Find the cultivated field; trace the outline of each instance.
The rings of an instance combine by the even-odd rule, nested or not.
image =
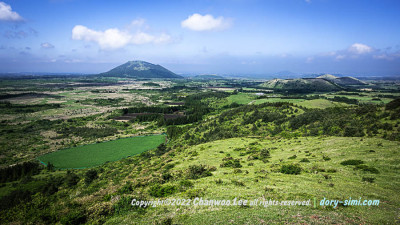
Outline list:
[[[106,162],[111,162],[130,156],[136,155],[148,150],[153,149],[165,141],[166,135],[154,135],[152,136],[143,136],[127,138],[106,142],[81,146],[57,151],[52,153],[41,156],[38,158],[42,163],[46,164],[50,162],[52,164],[57,168],[61,169],[74,168],[86,168],[100,165]]]

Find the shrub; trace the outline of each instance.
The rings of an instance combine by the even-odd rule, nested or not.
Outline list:
[[[294,159],[298,157],[295,155],[288,157],[288,159]]]
[[[223,184],[223,183],[222,179],[217,179],[219,180],[215,180],[215,183],[218,184]]]
[[[166,197],[173,194],[177,192],[177,187],[173,185],[163,185],[157,184],[151,187],[150,188],[148,194],[154,197]]]
[[[92,183],[92,181],[98,178],[98,175],[96,170],[92,169],[88,170],[85,174],[85,184],[88,185],[91,183]]]
[[[60,221],[62,225],[71,225],[82,224],[86,223],[86,219],[85,213],[84,213],[80,211],[71,211],[73,212],[68,212],[67,215],[63,216]]]
[[[245,183],[241,181],[235,180],[231,180],[232,184],[236,185],[237,186],[245,186]]]
[[[197,197],[202,197],[200,196],[204,195],[204,191],[201,189],[190,189],[185,192],[185,193],[188,198],[193,199]]]
[[[74,173],[70,171],[67,171],[67,175],[65,177],[65,183],[68,187],[72,187],[76,185],[79,182],[80,178]]]
[[[165,165],[163,169],[166,171],[167,171],[171,169],[176,165],[174,164],[169,164]]]
[[[272,188],[266,187],[264,188],[265,192],[272,192],[275,190]]]
[[[362,181],[364,182],[373,183],[375,179],[376,178],[370,177],[362,177]]]
[[[271,157],[270,156],[270,151],[267,149],[262,149],[260,153],[260,158],[263,159]]]
[[[358,165],[363,164],[365,163],[361,160],[358,160],[352,159],[350,160],[346,160],[340,163],[340,164],[345,166],[348,165]]]
[[[232,157],[228,157],[231,159],[224,161],[224,159],[226,159],[225,157],[223,160],[223,163],[219,165],[221,166],[219,167],[229,167],[236,168],[240,168],[243,166],[240,164],[240,160],[238,159],[233,159]]]
[[[338,171],[335,169],[328,169],[327,172],[330,173],[336,173]]]
[[[192,182],[189,180],[181,180],[179,183],[179,184],[181,188],[181,190],[185,190],[194,186],[193,182]]]
[[[190,179],[197,179],[209,176],[212,176],[212,174],[207,167],[208,166],[202,165],[191,165],[187,170],[187,178]]]
[[[169,151],[169,150],[164,143],[162,144],[160,144],[155,151],[155,155],[158,156],[160,156],[164,154]]]
[[[128,197],[122,196],[120,200],[113,205],[113,209],[115,214],[120,215],[124,214],[132,210],[138,210],[140,211],[145,209],[137,206],[132,206],[131,203],[133,198],[132,197]]]
[[[379,172],[376,168],[367,166],[367,165],[362,164],[360,165],[356,165],[354,169],[355,170],[363,170],[365,172],[371,172],[369,173],[379,174]]]
[[[280,169],[280,172],[286,174],[293,174],[295,175],[300,174],[300,173],[302,169],[301,167],[295,164],[291,164],[287,165],[282,165]]]
[[[169,217],[167,218],[165,218],[160,221],[159,224],[164,225],[172,225],[173,223],[173,219]]]
[[[332,160],[331,159],[331,158],[327,156],[323,156],[323,160],[326,161]]]
[[[168,172],[164,173],[161,175],[161,178],[164,179],[162,180],[166,182],[172,179],[174,177]]]
[[[127,183],[117,191],[119,192],[117,193],[122,194],[127,194],[132,193],[133,189],[133,187],[131,183],[129,182]]]
[[[331,179],[331,176],[326,174],[322,174],[325,179]]]
[[[306,158],[304,158],[299,162],[310,162],[310,160]]]
[[[234,173],[237,174],[237,173],[241,173],[244,172],[240,169],[236,168],[235,170],[234,168]]]

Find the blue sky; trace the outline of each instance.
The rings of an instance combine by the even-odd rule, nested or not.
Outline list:
[[[130,60],[143,60],[162,65],[177,73],[202,73],[258,75],[270,74],[282,71],[291,71],[297,73],[337,73],[362,76],[367,75],[381,76],[392,75],[400,75],[400,1],[396,0],[261,0],[141,1],[63,0],[0,0],[0,72],[64,72],[95,73],[102,72]]]

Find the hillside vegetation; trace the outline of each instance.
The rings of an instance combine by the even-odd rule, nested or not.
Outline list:
[[[57,99],[42,96],[29,105],[23,103],[26,99],[7,98],[4,103],[25,111],[17,115],[13,110],[2,110],[1,145],[0,222],[7,224],[241,224],[399,224],[400,188],[400,108],[399,91],[385,89],[368,92],[342,90],[338,92],[312,93],[263,90],[258,81],[214,80],[183,80],[165,81],[153,80],[150,86],[142,85],[147,82],[132,80],[119,82],[112,80],[103,87],[81,86],[62,91],[58,88],[45,90],[63,96],[65,102],[54,103]],[[323,199],[343,201],[350,199],[378,201],[379,205],[320,205]],[[175,201],[175,204],[144,207],[132,205],[132,201]],[[205,200],[226,200],[242,203],[228,206],[214,205],[194,205]],[[307,201],[308,205],[264,205],[270,201]],[[76,110],[88,109],[90,113],[64,117],[69,108]],[[25,84],[38,92],[43,85],[35,86],[33,81],[29,80]],[[154,138],[147,142],[143,136],[166,133],[169,141],[162,135],[148,137]],[[58,111],[61,116],[50,119],[44,116]],[[262,202],[255,205],[243,204],[245,200]],[[36,158],[50,162],[45,167]],[[85,165],[92,168],[70,169]],[[51,79],[45,87],[57,82]],[[59,86],[65,86],[65,81],[60,81]]]

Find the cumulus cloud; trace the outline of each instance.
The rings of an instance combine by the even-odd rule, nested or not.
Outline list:
[[[187,18],[187,19],[182,21],[181,24],[182,27],[185,28],[196,31],[222,30],[229,28],[232,24],[230,19],[227,19],[221,16],[217,18],[215,18],[211,15],[208,14],[204,15],[205,16],[195,13]]]
[[[171,37],[167,34],[163,33],[159,35],[155,35],[138,30],[137,32],[133,33],[126,30],[121,30],[116,28],[108,29],[104,31],[97,31],[86,27],[81,25],[76,25],[72,31],[72,40],[78,40],[89,41],[97,43],[102,49],[116,49],[124,47],[130,44],[140,45],[152,43],[156,44],[167,43],[171,41]],[[132,21],[131,25],[141,26],[144,24],[144,20]]]
[[[93,41],[99,44],[101,48],[106,49],[113,49],[120,48],[126,45],[130,42],[131,36],[127,33],[115,28],[111,29],[108,29],[104,31],[99,31],[93,30],[81,25],[78,25],[73,28],[72,33],[72,39],[75,40]]]
[[[0,2],[0,21],[21,21],[24,19],[16,12],[12,11],[12,10],[11,6],[3,2]]]
[[[354,44],[350,46],[348,50],[350,53],[359,54],[364,54],[369,53],[373,51],[373,48],[367,45],[359,43],[354,43]]]
[[[50,44],[52,43],[46,42],[44,43],[43,44],[42,42],[41,47],[45,49],[49,49],[54,48],[54,45]]]

